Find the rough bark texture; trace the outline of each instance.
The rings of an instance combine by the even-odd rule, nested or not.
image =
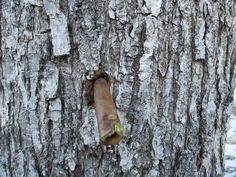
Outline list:
[[[228,117],[228,106],[232,98],[232,90],[234,84],[236,48],[236,3],[232,0],[123,0],[100,1],[96,0],[1,0],[0,15],[1,25],[0,36],[1,40],[0,81],[0,177],[107,177],[209,177],[222,176],[224,163],[225,124]],[[112,78],[112,91],[121,121],[125,130],[125,138],[118,146],[100,146],[95,111],[85,103],[85,81],[92,77],[93,72],[99,69],[106,71]]]

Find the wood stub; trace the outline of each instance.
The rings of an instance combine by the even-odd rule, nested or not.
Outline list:
[[[110,76],[104,72],[99,72],[101,73],[96,73],[96,74],[91,80],[87,81],[86,90],[87,88],[86,98],[89,106],[92,106],[91,105],[95,108],[97,120],[98,122],[98,126],[100,137],[101,142],[108,145],[111,144],[116,144],[122,139],[123,135],[123,129],[121,125],[116,111],[116,107],[112,97],[110,93]]]

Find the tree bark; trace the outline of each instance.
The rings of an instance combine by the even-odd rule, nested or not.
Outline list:
[[[0,73],[0,177],[168,177],[209,177],[222,176],[224,171],[224,147],[226,126],[233,89],[235,84],[236,30],[236,3],[232,0],[178,0],[174,1],[158,0],[113,0],[107,1],[85,0],[1,0],[0,14],[0,44],[1,48]],[[124,138],[118,145],[104,146],[100,145],[95,110],[85,102],[85,83],[98,70],[106,71],[111,76],[113,96],[124,132]]]

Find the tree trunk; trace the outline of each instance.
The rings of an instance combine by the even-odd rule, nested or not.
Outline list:
[[[232,0],[178,0],[174,1],[158,0],[113,0],[107,1],[87,0],[1,0],[0,31],[1,42],[0,79],[0,177],[165,177],[209,177],[222,176],[224,171],[224,145],[227,119],[234,85],[236,48],[236,3]],[[98,70],[104,71],[110,75],[112,83],[112,93],[121,123],[124,128],[124,138],[118,145],[106,146],[100,144],[96,118],[94,109],[87,105],[85,94],[86,90],[85,83]]]

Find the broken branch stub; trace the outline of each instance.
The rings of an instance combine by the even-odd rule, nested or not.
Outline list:
[[[108,75],[106,73],[106,77],[103,77],[105,73],[103,73],[98,76],[96,76],[96,79],[91,80],[91,84],[90,88],[93,94],[89,96],[89,104],[91,104],[92,103],[95,109],[98,123],[98,127],[100,136],[100,140],[103,144],[110,145],[119,143],[119,142],[123,137],[123,129],[120,123],[117,113],[114,101],[110,93],[110,80]]]
[[[110,88],[109,84],[105,79],[101,78],[100,78],[95,81],[94,86],[94,105],[98,122],[98,126],[100,135],[101,142],[105,144],[116,144],[121,140],[123,136],[123,132],[122,127],[119,121],[114,102],[110,93]]]

